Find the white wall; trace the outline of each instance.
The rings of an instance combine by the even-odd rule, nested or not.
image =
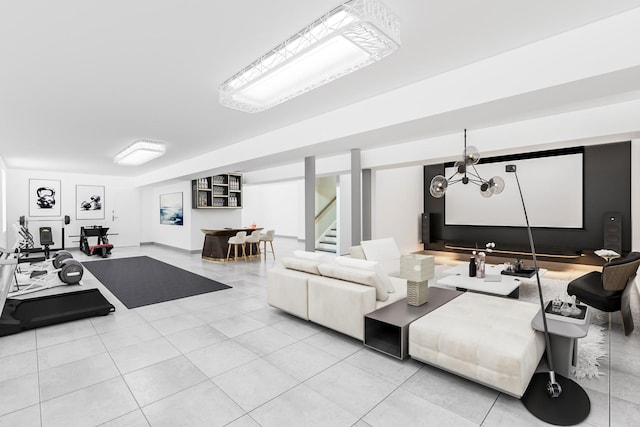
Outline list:
[[[7,216],[9,224],[17,223],[20,216],[28,217],[30,230],[38,245],[38,227],[51,225],[56,248],[61,246],[62,226],[62,216],[69,215],[71,219],[71,224],[65,226],[65,248],[77,248],[79,237],[70,237],[80,235],[80,226],[99,225],[110,228],[110,232],[119,234],[109,236],[109,241],[117,247],[138,245],[140,241],[140,215],[139,190],[131,186],[130,180],[99,175],[17,170],[11,169],[7,171]],[[43,179],[60,180],[61,189],[56,198],[61,207],[61,217],[41,217],[29,218],[29,179]],[[76,185],[93,185],[105,187],[105,196],[103,201],[104,219],[96,220],[76,220]],[[8,246],[12,246],[17,238],[10,225],[7,237]]]
[[[147,243],[153,242],[187,250],[191,250],[191,228],[192,224],[191,195],[191,185],[190,181],[183,180],[181,181],[170,182],[162,185],[146,187],[142,188],[141,195],[142,206],[140,220],[142,232],[141,235],[141,241]],[[160,194],[179,193],[181,192],[183,196],[183,226],[160,224]]]
[[[7,183],[7,170],[6,165],[2,157],[0,155],[0,247],[8,248],[7,242],[7,238],[9,226],[7,216],[7,208],[8,198],[6,193]]]
[[[296,237],[300,239],[304,239],[304,180],[295,180],[294,181],[280,182],[253,185],[245,184],[243,188],[243,207],[241,217],[242,225],[248,225],[255,224],[266,229],[274,229],[276,235]]]
[[[141,199],[143,203],[140,217],[142,233],[142,242],[148,243],[152,242],[190,251],[198,251],[202,249],[204,237],[201,229],[222,229],[226,227],[237,228],[242,226],[241,217],[241,209],[192,209],[191,194],[191,181],[185,180],[177,180],[141,188]],[[160,194],[183,192],[183,226],[160,224]],[[246,198],[243,187],[243,204]]]
[[[402,253],[407,253],[423,249],[420,243],[420,220],[423,209],[423,166],[411,166],[401,168],[377,170],[373,171],[372,198],[372,239],[393,237]]]

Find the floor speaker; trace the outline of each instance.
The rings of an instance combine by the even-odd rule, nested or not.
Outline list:
[[[618,212],[610,212],[605,214],[604,221],[604,244],[603,248],[615,251],[619,254],[622,254],[622,214]]]
[[[423,213],[422,212],[421,219],[421,235],[422,243],[426,245],[430,243],[430,227],[429,214]]]

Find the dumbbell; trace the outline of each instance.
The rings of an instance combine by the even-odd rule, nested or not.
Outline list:
[[[84,269],[81,263],[73,258],[67,258],[62,261],[60,269],[58,276],[61,281],[68,284],[76,284],[80,282],[83,276]]]
[[[69,252],[65,250],[60,250],[55,253],[53,258],[52,263],[55,269],[57,269],[61,268],[62,264],[62,263],[65,259],[69,259],[73,258],[72,254]]]

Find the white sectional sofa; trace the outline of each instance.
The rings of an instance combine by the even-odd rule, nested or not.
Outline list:
[[[389,276],[380,271],[375,262],[339,257],[329,263],[321,254],[296,252],[297,257],[284,258],[282,262],[285,268],[274,268],[268,271],[267,298],[269,304],[303,319],[317,323],[360,340],[364,340],[364,315],[406,297],[406,280]]]
[[[517,397],[523,395],[545,350],[543,334],[531,328],[531,321],[539,309],[539,305],[515,300],[467,292],[411,323],[409,327],[409,355],[414,359],[437,367]],[[267,298],[269,304],[289,313],[364,341],[364,315],[407,297],[407,281],[392,275],[399,275],[400,255],[392,239],[381,239],[352,248],[351,257],[337,257],[329,263],[324,255],[297,251],[296,256],[281,260],[285,268],[274,268],[268,272]]]

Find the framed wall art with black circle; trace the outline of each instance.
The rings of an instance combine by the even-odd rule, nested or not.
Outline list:
[[[61,217],[61,180],[29,179],[29,217]]]

